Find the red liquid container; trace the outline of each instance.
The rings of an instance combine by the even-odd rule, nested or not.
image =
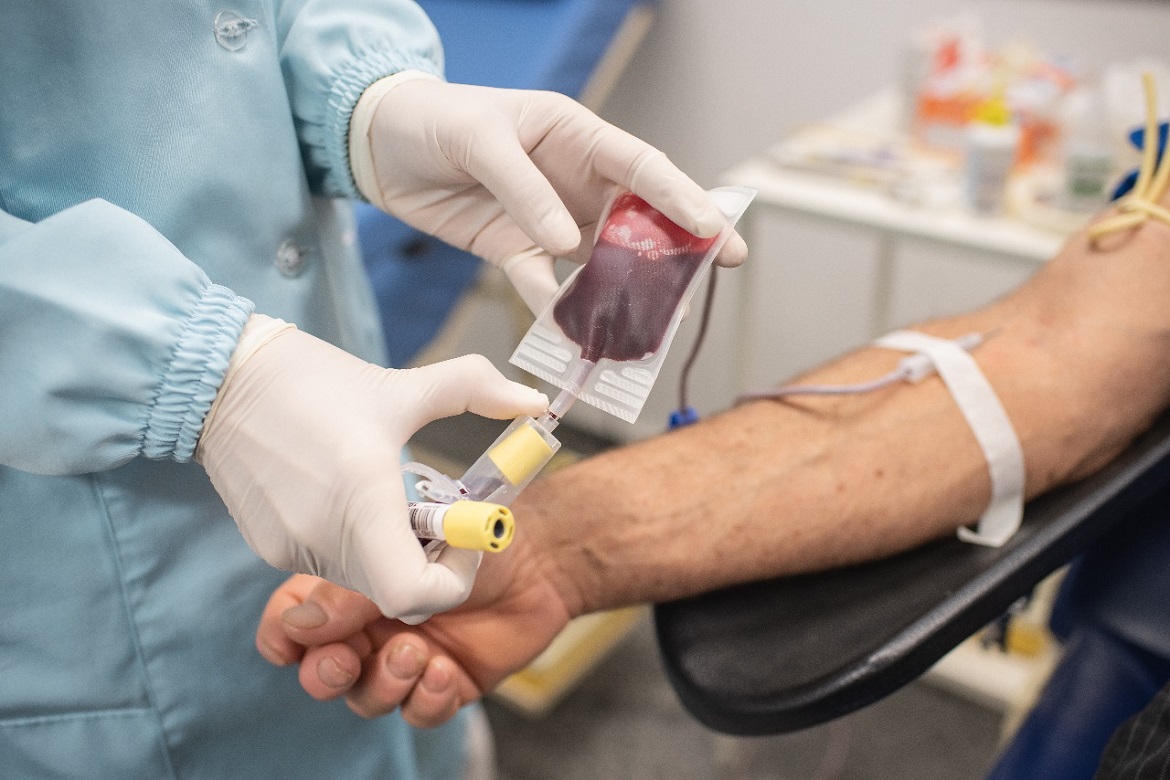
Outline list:
[[[627,192],[615,198],[602,224],[590,259],[561,286],[552,304],[541,313],[512,355],[509,362],[560,389],[546,416],[557,421],[577,399],[631,423],[637,419],[661,370],[686,305],[700,283],[701,277],[756,194],[751,188],[721,187],[706,191],[728,222],[718,236],[704,239],[688,233],[636,195]]]
[[[604,358],[620,362],[641,360],[660,349],[678,306],[716,238],[699,239],[665,217],[636,195],[627,192],[615,200],[590,258],[554,306],[553,317],[565,335],[581,348],[581,359],[593,363]]]

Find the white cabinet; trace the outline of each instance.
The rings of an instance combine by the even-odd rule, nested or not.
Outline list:
[[[779,382],[893,329],[929,318],[959,313],[989,301],[1016,287],[1037,269],[1041,260],[908,234],[803,212],[787,204],[773,204],[762,198],[755,203],[743,231],[751,249],[751,264],[742,270],[741,299],[737,307],[745,323],[740,352],[739,391]],[[1053,239],[1052,252],[1060,242]]]
[[[989,301],[1018,286],[1036,269],[1037,264],[1029,260],[926,240],[905,239],[898,242],[888,300],[887,330],[925,319],[962,312]]]
[[[773,207],[761,199],[756,201],[742,231],[751,253],[749,264],[739,271],[742,303],[738,308],[744,319],[737,392],[774,384],[868,340],[883,306],[875,292],[883,284],[884,269],[880,260],[880,239],[870,230]]]

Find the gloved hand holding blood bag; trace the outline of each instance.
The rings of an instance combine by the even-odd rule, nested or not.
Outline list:
[[[543,312],[512,356],[511,362],[561,388],[579,392],[580,399],[631,422],[636,419],[657,376],[687,304],[712,261],[756,192],[747,188],[727,187],[708,191],[729,221],[718,236],[702,240],[675,224],[633,193],[623,193],[614,200],[600,229],[590,259],[561,286],[549,307]]]

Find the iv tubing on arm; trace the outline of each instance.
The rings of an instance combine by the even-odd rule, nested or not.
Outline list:
[[[791,384],[769,389],[747,392],[737,397],[736,403],[769,398],[774,399],[800,395],[846,395],[872,392],[899,382],[907,382],[916,383],[936,372],[934,365],[925,355],[918,353],[904,358],[899,361],[897,368],[875,379],[849,384],[835,385],[813,384]],[[972,332],[953,340],[956,345],[967,352],[971,352],[987,340],[993,333],[986,334]]]
[[[958,530],[959,539],[967,542],[997,547],[1008,541],[1018,529],[1023,517],[1023,487],[1025,479],[1022,452],[1011,421],[974,359],[966,354],[984,341],[983,333],[971,333],[952,340],[940,339],[913,331],[896,331],[876,340],[876,346],[914,353],[900,361],[896,369],[875,380],[845,385],[792,385],[748,394],[739,398],[782,398],[800,395],[845,395],[872,392],[902,381],[917,384],[934,373],[940,375],[970,427],[983,452],[991,479],[991,497],[974,530],[962,527]]]

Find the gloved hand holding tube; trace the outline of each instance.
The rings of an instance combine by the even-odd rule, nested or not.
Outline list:
[[[409,523],[405,491],[399,472],[401,449],[414,432],[432,420],[468,411],[498,419],[541,413],[548,407],[544,394],[506,379],[482,356],[467,356],[416,369],[391,371],[368,363],[278,320],[253,314],[244,331],[204,427],[196,454],[251,548],[269,564],[285,570],[314,574],[367,595],[388,618],[439,612],[460,604],[470,592],[482,552],[447,547],[430,563]]]
[[[728,222],[707,193],[650,145],[608,123],[568,97],[552,92],[501,89],[448,83],[426,74],[406,71],[378,81],[364,92],[351,119],[349,140],[352,169],[359,189],[372,203],[409,224],[501,267],[531,310],[539,314],[558,287],[552,268],[554,256],[583,263],[589,256],[598,221],[617,192],[631,190],[690,233],[706,238],[718,235]],[[746,258],[746,244],[733,234],[715,262],[736,266]]]

